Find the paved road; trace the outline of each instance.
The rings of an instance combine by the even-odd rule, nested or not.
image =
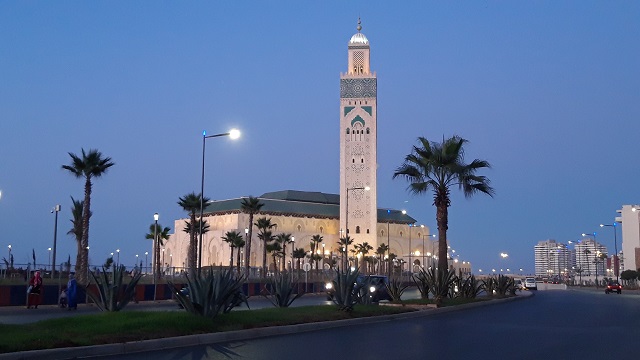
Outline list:
[[[429,358],[450,359],[490,359],[515,358],[519,360],[534,359],[637,359],[640,348],[637,341],[640,334],[640,297],[634,294],[606,295],[601,291],[537,291],[535,296],[529,299],[410,319],[386,321],[355,327],[342,327],[283,336],[276,336],[238,342],[230,342],[140,354],[118,355],[118,359],[132,359],[151,358],[155,360],[172,359],[302,359],[308,360],[334,358],[365,359],[425,359]]]

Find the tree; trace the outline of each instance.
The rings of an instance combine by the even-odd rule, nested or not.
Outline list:
[[[305,248],[297,248],[293,250],[293,258],[296,259],[297,265],[297,269],[300,270],[301,264],[301,259],[305,258],[306,254],[306,251],[303,249]]]
[[[283,254],[282,252],[282,248],[281,244],[277,241],[271,241],[273,242],[266,244],[266,249],[267,253],[271,254],[273,261],[273,267],[274,271],[276,274],[279,272],[279,268],[277,260],[277,258],[281,258]],[[272,238],[275,239],[275,237]]]
[[[339,248],[339,252],[341,253],[343,258],[342,263],[343,269],[347,269],[349,263],[348,259],[348,255],[346,252],[346,250],[348,246],[353,244],[353,239],[351,238],[348,235],[344,237],[339,239],[338,244]]]
[[[355,246],[356,254],[361,253],[363,258],[363,262],[361,263],[365,264],[366,262],[366,258],[369,252],[374,249],[368,242],[364,242],[361,244],[356,244]],[[362,264],[359,264],[359,267],[362,268]]]
[[[182,207],[185,211],[189,213],[190,219],[188,223],[189,228],[188,232],[190,236],[187,259],[188,263],[188,267],[191,272],[195,271],[197,266],[197,255],[198,247],[196,235],[199,233],[199,229],[192,229],[196,231],[192,231],[190,224],[194,224],[199,225],[199,222],[196,222],[196,212],[200,210],[201,198],[202,194],[196,194],[193,192],[179,198],[178,205]],[[207,203],[211,200],[205,197],[201,199],[203,204]]]
[[[448,269],[447,256],[448,209],[451,204],[450,194],[452,187],[456,186],[462,191],[466,198],[471,198],[475,193],[481,192],[493,197],[494,190],[490,185],[490,180],[484,176],[476,175],[477,170],[491,167],[487,161],[475,159],[469,164],[464,163],[464,146],[468,141],[458,136],[454,136],[440,143],[432,142],[422,137],[418,138],[420,146],[414,146],[412,152],[406,156],[403,164],[395,170],[393,178],[402,177],[409,182],[408,190],[418,196],[432,190],[436,214],[439,238],[438,245],[438,269]]]
[[[249,215],[248,227],[248,231],[245,248],[245,269],[244,271],[247,278],[249,277],[250,261],[250,256],[252,244],[252,240],[253,220],[255,214],[259,213],[260,209],[264,206],[264,203],[261,203],[258,198],[250,196],[247,198],[243,198],[241,204],[241,210]]]
[[[282,256],[283,259],[282,264],[282,271],[286,270],[285,269],[286,257],[286,247],[287,243],[291,243],[293,242],[291,238],[292,236],[289,232],[289,234],[285,233],[281,233],[277,235],[276,234],[275,241],[280,244],[281,248]],[[291,266],[293,267],[293,263]]]
[[[71,158],[71,165],[62,165],[63,169],[68,171],[77,178],[84,178],[85,182],[84,189],[83,214],[83,228],[80,248],[81,252],[79,272],[77,274],[77,282],[83,284],[88,284],[88,258],[89,236],[89,224],[91,212],[90,207],[91,203],[92,183],[92,178],[98,178],[105,174],[110,167],[114,165],[110,157],[103,157],[102,153],[95,149],[91,149],[87,152],[82,148],[82,157],[72,153],[68,153]]]
[[[230,268],[234,267],[233,266],[233,259],[234,249],[238,247],[238,260],[240,255],[240,244],[242,241],[242,246],[244,246],[244,241],[241,234],[236,231],[228,231],[222,238],[222,240],[228,243],[231,249],[230,262]],[[239,262],[237,266],[239,267]],[[238,267],[238,272],[240,270]]]
[[[270,218],[262,217],[257,219],[256,223],[254,225],[258,228],[259,232],[258,237],[263,243],[263,250],[262,277],[266,277],[267,269],[267,245],[274,239],[271,229],[277,226],[271,222]]]
[[[81,259],[83,251],[82,250],[83,219],[83,202],[75,199],[71,196],[72,204],[71,211],[72,217],[71,222],[73,227],[66,233],[69,235],[73,235],[76,241],[77,247],[77,252],[75,268],[75,272],[78,273],[80,272]],[[88,215],[91,217],[91,214]]]
[[[242,236],[238,237],[240,238],[236,238],[233,244],[236,249],[237,247],[237,271],[239,275],[241,271],[241,249],[245,246],[246,242]]]
[[[323,240],[323,238],[321,235],[317,234],[318,235],[313,235],[311,239],[310,244],[312,252],[312,256],[311,260],[315,260],[315,269],[318,269],[318,262],[322,257],[323,256],[319,256],[318,251]]]
[[[161,265],[164,266],[164,264],[161,264],[160,247],[163,246],[165,241],[169,239],[169,235],[170,227],[163,227],[159,224],[157,224],[157,228],[155,222],[150,225],[149,229],[149,233],[145,235],[145,239],[154,240],[153,244],[154,252],[153,256],[154,268],[154,272],[158,277],[161,273]]]
[[[582,274],[584,271],[585,270],[580,267],[576,267],[575,270],[575,272],[579,274],[580,287],[581,285],[582,287]]]
[[[383,264],[384,256],[389,249],[389,248],[386,243],[381,243],[376,250],[376,254],[378,255],[379,259],[379,265],[381,266]],[[381,273],[385,271],[385,269],[379,269],[378,272]]]

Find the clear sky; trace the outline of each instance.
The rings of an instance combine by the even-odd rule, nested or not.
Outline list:
[[[146,1],[0,1],[0,258],[8,255],[7,246],[11,243],[16,263],[28,262],[33,248],[43,263],[53,242],[53,205],[61,204],[58,241],[58,263],[75,256],[75,241],[65,233],[70,229],[70,197],[83,198],[83,183],[60,168],[69,162],[68,153],[96,147],[116,163],[103,178],[94,180],[90,242],[92,263],[100,264],[115,248],[121,248],[121,263],[130,264],[152,246],[144,237],[157,211],[162,225],[173,227],[174,219],[186,216],[177,204],[178,198],[200,188],[201,130],[214,134],[236,127],[243,132],[241,140],[213,139],[207,142],[206,197],[223,199],[288,189],[339,193],[339,74],[347,69],[347,42],[355,32],[358,15],[371,45],[371,65],[378,75],[378,207],[405,209],[416,219],[436,231],[431,194],[417,198],[406,191],[406,182],[391,177],[420,135],[435,141],[456,134],[468,139],[467,159],[488,159],[494,168],[481,173],[491,178],[496,198],[480,195],[468,201],[454,190],[449,220],[449,240],[461,259],[472,261],[474,270],[507,267],[533,272],[533,246],[542,239],[576,240],[582,232],[598,231],[600,222],[612,222],[620,205],[639,203],[640,99],[640,1],[433,2],[429,1],[212,1],[194,2]],[[612,250],[613,231],[605,228],[597,239]]]

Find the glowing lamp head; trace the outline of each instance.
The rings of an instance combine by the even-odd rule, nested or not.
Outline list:
[[[241,135],[240,131],[236,129],[231,129],[229,132],[229,137],[233,140],[238,139]]]

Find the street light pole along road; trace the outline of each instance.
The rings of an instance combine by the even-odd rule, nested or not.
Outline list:
[[[613,258],[613,262],[614,272],[616,276],[616,282],[620,283],[619,282],[619,264],[617,260],[618,260],[617,239],[617,223],[615,222],[612,224],[600,224],[600,227],[612,227],[614,234],[614,246],[615,252]]]
[[[202,232],[203,228],[204,194],[205,165],[205,151],[206,139],[211,138],[229,136],[233,140],[234,140],[240,137],[240,131],[236,129],[231,129],[229,132],[212,135],[206,135],[206,131],[203,131],[202,150],[201,189],[200,196],[200,216],[199,233],[198,256],[198,274],[202,273],[201,272],[202,264],[202,246],[203,236]],[[196,226],[193,223],[192,226]]]
[[[53,279],[54,278],[56,259],[57,236],[57,232],[58,214],[61,209],[61,205],[55,205],[55,207],[50,211],[55,214],[54,231],[53,246],[52,250],[53,250],[51,266],[52,271],[51,274],[51,278]]]

